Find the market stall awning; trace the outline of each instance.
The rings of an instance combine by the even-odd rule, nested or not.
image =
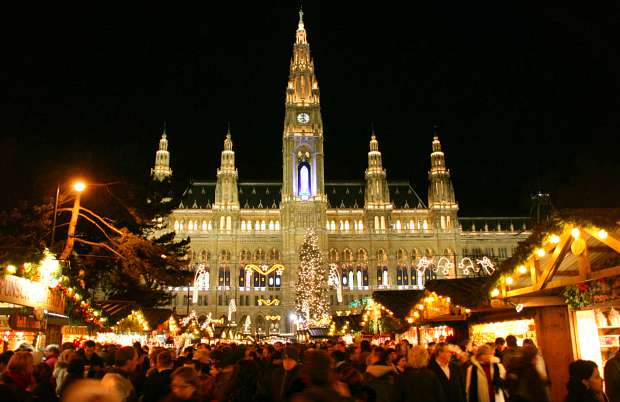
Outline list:
[[[405,318],[411,310],[425,295],[425,290],[399,290],[389,291],[377,291],[373,292],[373,299],[386,307],[394,313],[394,317],[401,319]]]
[[[556,210],[550,222],[541,225],[533,231],[531,237],[520,243],[514,254],[503,262],[484,287],[484,292],[490,292],[492,297],[504,299],[526,296],[531,297],[541,296],[545,297],[559,295],[565,287],[593,280],[620,277],[620,209]]]
[[[173,310],[169,309],[153,308],[141,308],[144,317],[149,325],[150,329],[156,329],[160,325],[164,324],[173,314]]]
[[[447,279],[436,279],[430,280],[425,283],[425,288],[430,291],[446,297],[450,297],[453,304],[459,305],[465,307],[476,307],[483,303],[487,298],[486,292],[483,291],[484,284],[489,280],[489,277],[468,277],[470,278]]]
[[[109,319],[109,323],[115,323],[129,315],[132,311],[136,303],[135,301],[121,300],[107,300],[100,304],[102,309],[104,313]]]

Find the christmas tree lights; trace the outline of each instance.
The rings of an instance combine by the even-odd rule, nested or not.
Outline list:
[[[300,264],[296,289],[296,310],[301,326],[305,328],[314,327],[326,327],[329,322],[328,281],[328,276],[327,267],[323,263],[321,253],[318,244],[318,237],[313,230],[309,230],[301,247],[299,258],[300,258]]]

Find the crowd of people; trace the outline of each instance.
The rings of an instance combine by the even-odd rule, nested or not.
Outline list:
[[[313,344],[262,344],[252,345],[218,344],[212,346],[202,343],[178,351],[159,347],[149,348],[138,343],[131,346],[100,345],[88,340],[76,349],[73,344],[48,345],[40,362],[36,362],[32,348],[25,347],[0,354],[0,401],[135,402],[173,402],[182,401],[203,402],[414,402],[550,402],[548,378],[544,359],[532,341],[526,339],[520,347],[514,335],[491,343],[473,347],[467,344],[456,345],[449,340],[425,345],[411,345],[405,340],[375,346],[366,340],[351,345],[335,340]],[[587,401],[598,402],[607,401],[596,363],[578,359],[568,367],[570,379],[567,385],[567,402]]]

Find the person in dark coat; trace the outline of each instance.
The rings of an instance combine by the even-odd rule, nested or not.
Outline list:
[[[300,393],[295,394],[292,398],[292,402],[345,402],[350,400],[350,394],[346,385],[340,382],[335,381],[332,369],[332,362],[327,351],[312,349],[305,352],[301,374],[308,387]]]
[[[620,352],[617,352],[613,357],[606,362],[604,369],[605,387],[605,391],[610,402],[620,402]]]
[[[377,402],[388,402],[393,399],[394,385],[395,377],[397,373],[395,369],[387,360],[387,352],[382,348],[378,347],[372,351],[368,359],[368,363],[364,377],[365,383],[374,390],[377,396]]]
[[[266,400],[276,402],[288,402],[296,394],[304,390],[307,387],[301,377],[301,371],[302,367],[299,361],[299,354],[297,349],[293,346],[288,346],[283,351],[283,357],[280,364],[267,372],[260,386],[262,395],[261,400]]]
[[[464,380],[462,370],[451,361],[452,353],[446,343],[440,343],[435,345],[435,354],[428,364],[428,368],[433,371],[440,383],[444,396],[448,401],[455,402],[466,402],[466,397]]]
[[[509,396],[509,402],[550,402],[545,380],[541,376],[536,368],[536,362],[538,351],[534,346],[526,346],[522,348],[521,357],[514,361],[511,367],[507,372],[505,383],[505,387]]]
[[[429,357],[428,351],[422,346],[416,345],[408,352],[408,366],[403,373],[397,376],[395,382],[394,402],[411,402],[415,401],[436,402],[441,402],[446,401],[442,390],[441,385],[434,372],[427,368]]]
[[[171,392],[170,385],[171,379],[170,377],[174,368],[174,364],[171,353],[165,350],[158,353],[155,371],[152,372],[146,379],[144,383],[143,394],[143,402],[158,402],[162,400]]]

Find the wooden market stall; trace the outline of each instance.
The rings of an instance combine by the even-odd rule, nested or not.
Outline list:
[[[620,330],[620,209],[608,210],[568,210],[556,212],[551,221],[534,230],[530,238],[520,244],[514,255],[503,263],[486,288],[493,300],[493,305],[498,307],[513,306],[514,313],[534,321],[534,330],[537,344],[546,360],[551,386],[552,401],[562,401],[565,396],[565,386],[568,379],[568,365],[577,358],[596,361],[602,374],[605,361],[619,349]]]

